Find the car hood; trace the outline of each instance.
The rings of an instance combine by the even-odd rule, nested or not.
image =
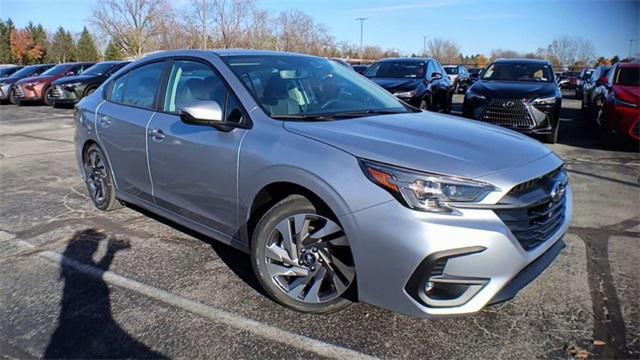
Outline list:
[[[424,112],[414,113],[372,116],[353,119],[319,122],[285,122],[284,127],[290,132],[308,137],[346,151],[354,156],[428,172],[474,178],[536,160],[549,154],[550,150],[538,142],[516,132],[476,121],[463,119],[451,116]]]
[[[406,79],[408,78],[369,78],[373,81],[388,91],[392,93],[398,90],[413,89],[419,86],[421,80],[412,78]]]
[[[547,83],[520,81],[486,81],[478,81],[471,87],[471,91],[484,95],[491,98],[495,98],[530,99],[541,96],[553,96],[556,90],[557,84],[553,83]]]
[[[19,80],[23,78],[21,77],[8,77],[0,79],[0,83],[11,84],[12,84],[18,81]]]
[[[627,86],[615,85],[614,90],[616,97],[623,101],[629,102],[635,104],[640,104],[640,87],[636,86]]]
[[[43,75],[39,76],[27,77],[19,80],[17,83],[38,82],[43,81],[50,81],[56,78],[53,77],[55,76],[50,75],[46,75],[42,76]]]
[[[101,76],[102,75],[81,75],[83,74],[79,75],[63,77],[55,81],[56,86],[57,85],[62,85],[71,83],[82,82],[90,82]]]

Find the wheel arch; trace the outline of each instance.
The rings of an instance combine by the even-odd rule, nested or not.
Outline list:
[[[291,195],[300,195],[306,198],[317,208],[326,213],[336,221],[338,221],[337,213],[322,197],[303,185],[288,181],[276,181],[265,185],[259,190],[253,198],[247,217],[246,226],[248,243],[250,244],[251,238],[257,224],[264,214],[273,206],[280,201]]]

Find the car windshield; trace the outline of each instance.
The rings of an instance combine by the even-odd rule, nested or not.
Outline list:
[[[615,80],[615,85],[628,86],[640,86],[640,67],[621,67],[618,71]]]
[[[373,64],[367,71],[365,75],[370,78],[423,78],[425,73],[425,61],[383,61]]]
[[[449,75],[456,75],[458,72],[456,67],[447,67],[445,66],[444,68],[445,72]]]
[[[70,65],[66,64],[59,64],[49,69],[41,74],[42,75],[57,75],[69,69],[70,69]]]
[[[117,64],[113,63],[99,63],[90,67],[83,72],[83,75],[101,75],[105,73],[111,69],[111,68]]]
[[[20,77],[29,75],[36,71],[39,67],[40,66],[29,66],[25,67],[12,74],[12,76],[16,77]]]
[[[18,70],[12,67],[7,67],[9,68],[4,68],[0,69],[0,77],[3,77],[13,73],[17,71]]]
[[[523,81],[546,82],[551,82],[553,77],[553,73],[549,65],[538,63],[521,63],[501,62],[497,63],[491,64],[482,75],[482,80],[509,81]]]
[[[353,71],[335,62],[315,57],[284,55],[244,56],[226,56],[222,58],[236,76],[240,79],[262,109],[273,118],[308,120],[330,120],[334,118],[345,118],[387,113],[397,113],[410,111],[399,101],[385,90],[373,85],[370,81]]]

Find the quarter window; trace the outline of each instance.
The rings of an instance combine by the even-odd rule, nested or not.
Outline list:
[[[145,65],[133,70],[125,75],[120,77],[114,81],[111,91],[111,95],[110,100],[119,104],[128,105],[153,110],[153,105],[155,101],[165,65],[164,61],[150,64]]]
[[[164,111],[172,113],[179,113],[181,109],[194,103],[202,101],[216,101],[222,109],[224,109],[227,92],[224,83],[210,67],[202,63],[194,61],[175,61],[173,66],[168,84],[165,98]]]

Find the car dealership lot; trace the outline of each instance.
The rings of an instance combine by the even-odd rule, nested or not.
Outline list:
[[[0,324],[0,347],[2,355],[13,357],[71,357],[296,358],[369,356],[387,358],[502,357],[506,358],[567,357],[583,349],[601,357],[640,357],[640,268],[637,261],[640,257],[640,155],[631,149],[602,150],[589,125],[580,118],[580,102],[565,95],[561,119],[559,144],[550,146],[566,161],[574,192],[574,220],[566,240],[567,247],[554,264],[511,302],[488,308],[473,316],[422,321],[359,303],[340,313],[324,316],[303,315],[283,308],[264,296],[259,290],[246,255],[209,239],[129,208],[105,214],[96,210],[87,198],[73,154],[72,110],[31,106],[0,106]],[[459,115],[461,96],[455,95],[456,110]]]

